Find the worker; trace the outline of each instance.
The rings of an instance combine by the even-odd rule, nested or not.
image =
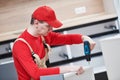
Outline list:
[[[31,19],[30,26],[24,30],[22,34],[18,37],[14,43],[13,47],[12,52],[13,57],[16,70],[18,76],[18,80],[40,80],[40,76],[47,75],[51,75],[63,73],[74,71],[78,72],[77,73],[77,74],[81,74],[85,71],[84,70],[82,66],[68,66],[50,67],[46,67],[45,63],[47,59],[47,55],[51,50],[50,51],[50,46],[61,45],[65,45],[78,44],[83,43],[84,40],[86,40],[90,42],[90,47],[92,51],[93,47],[94,49],[95,43],[90,37],[80,34],[63,34],[55,32],[52,31],[53,28],[58,28],[62,26],[62,24],[56,17],[55,11],[50,7],[48,6],[43,6],[45,5],[38,7],[32,14]]]

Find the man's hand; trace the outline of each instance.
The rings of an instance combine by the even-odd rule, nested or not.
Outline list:
[[[79,66],[61,66],[60,69],[60,73],[75,72],[76,72],[77,75],[79,75],[83,73],[84,71],[83,67]]]
[[[90,45],[90,49],[93,50],[96,44],[90,37],[86,36],[82,36],[83,41],[89,41]]]
[[[76,74],[79,75],[83,73],[84,71],[83,67],[79,67]]]

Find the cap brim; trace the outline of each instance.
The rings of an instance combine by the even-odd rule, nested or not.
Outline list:
[[[56,28],[58,28],[62,26],[63,25],[59,20],[55,20],[53,21],[48,21],[48,24],[53,27]]]

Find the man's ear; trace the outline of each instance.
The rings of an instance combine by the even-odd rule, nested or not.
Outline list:
[[[39,21],[35,19],[34,22],[35,25],[38,25]]]

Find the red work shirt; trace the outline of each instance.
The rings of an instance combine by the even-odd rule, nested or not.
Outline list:
[[[49,68],[38,68],[38,66],[34,63],[29,47],[23,42],[19,40],[20,41],[16,41],[14,45],[12,50],[14,62],[18,76],[18,80],[30,80],[31,78],[31,76],[34,80],[38,80],[40,79],[39,77],[44,75],[59,74],[60,70],[59,72],[59,67]],[[74,44],[78,44],[83,42],[82,39],[82,35],[80,34],[64,34],[52,32],[49,32],[47,36],[44,37],[46,42],[50,45],[53,46],[53,45],[57,45]],[[35,53],[38,54],[41,59],[45,56],[45,52],[43,43],[42,42],[41,36],[39,37],[35,37],[28,33],[26,29],[19,37],[22,38],[24,38],[30,45]]]

